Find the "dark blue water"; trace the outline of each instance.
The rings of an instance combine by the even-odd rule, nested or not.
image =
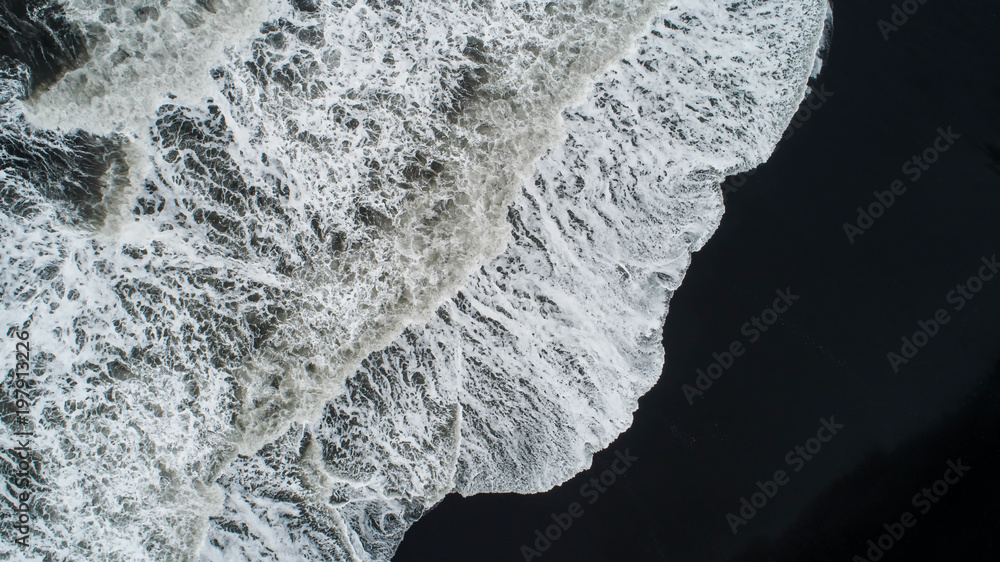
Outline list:
[[[829,94],[812,102],[769,162],[750,177],[732,179],[724,223],[699,254],[672,302],[664,333],[667,361],[661,381],[641,402],[632,428],[595,460],[594,468],[546,495],[450,497],[408,531],[394,561],[653,561],[990,560],[1000,555],[1000,487],[996,484],[1000,430],[997,385],[1000,373],[1000,278],[987,265],[1000,250],[1000,46],[1000,7],[989,1],[898,3],[913,12],[892,31],[892,1],[834,1],[836,23],[828,65],[816,84]],[[683,390],[716,361],[721,358],[721,376],[690,403]],[[799,297],[781,314],[766,313],[756,329],[752,320],[774,304],[779,289]],[[774,496],[739,520],[742,498],[751,501],[759,483]],[[548,529],[555,540],[538,539],[556,520],[571,525]],[[735,341],[742,354],[731,361],[724,354]],[[615,452],[637,457],[627,469]],[[858,207],[880,216],[859,219]],[[818,431],[829,419],[841,429]],[[782,470],[782,486],[768,484]]]

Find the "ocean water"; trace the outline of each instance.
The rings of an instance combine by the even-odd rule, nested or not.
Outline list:
[[[13,49],[0,60],[1,299],[4,324],[30,329],[34,377],[32,488],[36,490],[29,549],[0,537],[2,556],[28,560],[389,560],[410,523],[449,493],[543,492],[588,467],[593,456],[629,426],[638,398],[655,383],[664,361],[660,335],[670,296],[723,215],[721,180],[767,159],[818,70],[829,9],[825,2],[742,1],[389,2],[69,2],[60,14],[32,5],[21,19],[5,11],[5,29],[28,29],[51,40],[41,52]],[[13,473],[13,416],[6,410],[0,471]],[[3,340],[3,356],[13,357],[15,341]]]

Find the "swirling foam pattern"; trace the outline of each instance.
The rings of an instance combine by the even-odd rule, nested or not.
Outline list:
[[[523,2],[296,1],[294,6],[207,0],[108,4],[78,0],[66,10],[86,39],[88,58],[45,89],[29,92],[30,71],[6,59],[0,69],[1,299],[5,324],[31,323],[36,388],[36,524],[30,552],[0,538],[0,554],[66,560],[387,560],[411,523],[449,492],[543,491],[569,478],[628,426],[638,398],[654,384],[664,363],[660,332],[669,297],[723,213],[719,184],[725,175],[764,161],[802,98],[828,13],[822,0]],[[0,447],[13,447],[13,435],[5,430]],[[0,467],[9,473],[12,458],[0,455]],[[13,342],[3,341],[0,352],[12,356]]]

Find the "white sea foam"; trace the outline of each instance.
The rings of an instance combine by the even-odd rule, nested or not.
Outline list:
[[[765,160],[802,96],[826,15],[825,3],[757,0],[720,5],[705,0],[536,2],[326,2],[310,13],[276,5],[225,3],[201,14],[195,4],[159,2],[155,19],[147,6],[116,4],[117,23],[96,3],[79,1],[68,12],[88,33],[92,61],[33,98],[0,105],[0,133],[20,148],[3,152],[0,272],[4,323],[30,322],[40,385],[36,404],[39,505],[33,554],[67,560],[207,559],[382,560],[389,558],[409,524],[448,492],[543,491],[573,475],[628,425],[638,397],[655,382],[663,362],[659,334],[669,295],[721,216],[720,179]],[[49,132],[27,125],[22,104],[30,106],[35,124],[125,133],[108,140]],[[177,61],[198,48],[198,69]],[[19,549],[3,537],[0,556]],[[191,12],[205,19],[196,27],[182,16]]]
[[[84,65],[67,73],[56,84],[27,101],[29,120],[37,126],[67,130],[78,128],[102,134],[123,130],[144,135],[158,106],[170,95],[193,104],[219,92],[208,71],[224,61],[224,51],[245,49],[261,24],[268,19],[291,12],[291,6],[276,3],[269,5],[263,0],[70,0],[64,4],[67,17],[82,29],[87,40],[88,59]]]
[[[331,403],[322,422],[299,425],[258,455],[237,460],[220,480],[227,491],[226,512],[213,520],[203,560],[264,559],[272,553],[304,552],[306,559],[381,560],[390,557],[408,524],[447,493],[534,492],[549,489],[589,466],[593,455],[629,426],[638,398],[654,384],[664,363],[660,335],[669,297],[681,281],[691,256],[716,228],[723,210],[719,185],[725,175],[757,165],[769,155],[802,98],[820,40],[827,6],[823,3],[757,2],[727,6],[695,0],[680,3],[657,19],[636,50],[600,79],[585,101],[563,113],[568,139],[544,155],[508,215],[514,238],[503,255],[483,265],[429,323],[409,329],[385,350],[372,355],[347,383],[348,392]]]

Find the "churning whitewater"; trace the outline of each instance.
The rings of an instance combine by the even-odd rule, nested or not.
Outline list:
[[[590,466],[592,456],[628,428],[639,397],[654,385],[665,362],[660,336],[670,296],[724,212],[719,186],[726,175],[754,167],[767,159],[805,93],[829,16],[826,0],[569,0],[563,1],[409,0],[71,0],[63,7],[33,3],[21,12],[0,5],[0,299],[4,328],[3,357],[14,359],[19,334],[30,334],[25,409],[15,405],[13,366],[4,384],[0,461],[5,507],[18,508],[20,483],[32,491],[25,541],[7,527],[0,536],[0,558],[22,560],[389,560],[409,525],[449,493],[545,491]],[[30,463],[15,455],[23,420],[31,425]]]

